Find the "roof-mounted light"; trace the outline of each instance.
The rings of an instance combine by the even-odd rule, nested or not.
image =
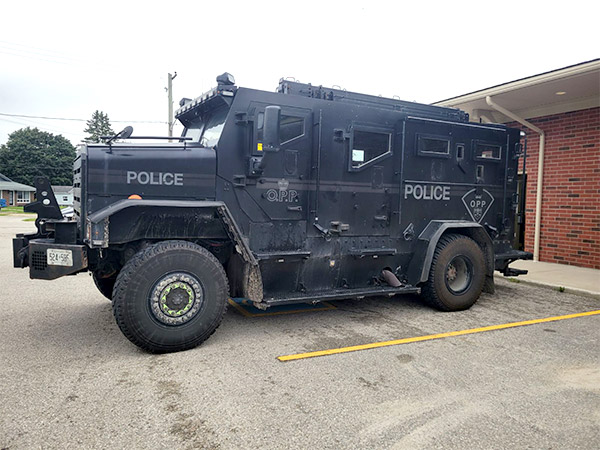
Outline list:
[[[222,74],[218,76],[217,76],[216,80],[218,84],[223,85],[233,85],[235,84],[235,80],[233,76],[233,75],[230,74],[226,72]]]

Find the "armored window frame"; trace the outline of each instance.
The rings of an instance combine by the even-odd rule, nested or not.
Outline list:
[[[284,145],[294,141],[305,136],[306,132],[306,120],[305,116],[294,114],[289,113],[286,111],[282,111],[280,118],[280,133],[279,133],[281,141],[280,145]],[[301,133],[297,134],[290,138],[286,140],[282,140],[282,129],[284,125],[285,118],[298,119],[295,121],[301,125]],[[264,124],[264,111],[261,111],[257,113],[256,127],[257,142],[262,142],[262,131]]]
[[[419,133],[416,137],[417,139],[416,146],[418,155],[422,156],[442,158],[450,158],[450,149],[451,145],[450,138],[446,136],[430,134],[423,134]],[[439,141],[445,143],[445,151],[443,152],[433,151],[424,149],[425,143],[427,141]]]
[[[490,161],[497,162],[501,161],[502,157],[502,151],[503,145],[497,143],[493,143],[479,140],[473,140],[473,155],[475,160],[482,161]],[[492,156],[482,156],[484,150],[480,150],[484,147],[487,147],[488,149],[492,148]],[[493,151],[497,149],[497,155],[496,157]]]
[[[353,172],[357,172],[385,159],[392,155],[393,141],[393,136],[394,132],[393,129],[380,127],[361,125],[352,125],[349,141],[348,162],[348,171]],[[353,163],[361,161],[355,161],[353,157],[353,152],[357,150],[365,151],[369,149],[354,149],[356,133],[367,133],[383,135],[387,135],[387,150],[357,165],[353,165]]]

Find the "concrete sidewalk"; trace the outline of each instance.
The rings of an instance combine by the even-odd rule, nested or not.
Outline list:
[[[550,287],[557,289],[563,288],[568,292],[600,298],[600,270],[553,263],[528,261],[520,260],[512,263],[511,267],[519,269],[524,269],[530,272],[526,275],[522,275],[515,278],[520,281]],[[496,279],[507,279],[500,275]]]

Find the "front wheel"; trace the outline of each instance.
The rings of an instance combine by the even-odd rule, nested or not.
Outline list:
[[[441,237],[434,254],[428,280],[422,288],[422,294],[426,301],[434,307],[443,311],[458,311],[470,308],[478,299],[482,291],[485,279],[485,258],[481,248],[474,240],[462,235],[450,234]]]
[[[228,297],[228,283],[222,265],[209,251],[195,244],[185,241],[164,241],[143,249],[129,260],[118,275],[113,294],[113,312],[118,325],[125,336],[136,345],[145,350],[155,353],[162,353],[186,350],[197,346],[209,337],[219,325],[226,310]]]

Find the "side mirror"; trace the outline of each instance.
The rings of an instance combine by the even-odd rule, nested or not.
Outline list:
[[[263,152],[278,152],[280,148],[280,122],[281,108],[278,106],[266,106],[264,116],[263,139]]]

